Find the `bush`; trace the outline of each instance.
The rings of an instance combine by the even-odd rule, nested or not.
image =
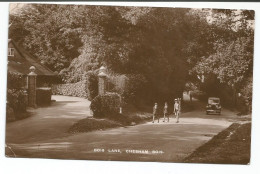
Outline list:
[[[6,106],[6,120],[7,122],[12,121],[16,120],[15,119],[14,111],[13,108],[12,108],[7,105]]]
[[[146,78],[144,76],[137,74],[132,74],[127,76],[129,78],[127,78],[125,87],[123,91],[122,96],[123,97],[125,102],[137,105],[140,104],[137,102],[141,102],[144,97],[145,99],[146,89],[148,89]]]
[[[88,71],[90,72],[87,72],[85,76],[86,77],[85,84],[86,82],[85,87],[85,88],[87,95],[88,100],[92,101],[98,94],[98,77],[96,73],[92,71]]]
[[[27,99],[27,95],[25,91],[24,90],[12,89],[8,89],[7,92],[7,98],[8,104],[7,102],[8,107],[12,108],[15,115],[18,115],[15,117],[19,117],[18,113],[19,114],[27,112],[26,111],[27,104],[28,100]]]
[[[253,84],[253,78],[251,77],[246,80],[248,81],[246,81],[244,86],[241,91],[242,95],[240,100],[242,100],[241,104],[237,107],[241,108],[241,106],[244,107],[243,111],[240,111],[245,113],[243,114],[251,113],[252,111],[252,100]]]
[[[120,96],[116,93],[108,93],[104,95],[99,95],[94,98],[91,103],[90,108],[93,112],[93,116],[97,118],[107,118],[117,116],[119,111],[120,105]]]
[[[128,77],[125,75],[117,74],[110,72],[108,73],[106,74],[108,74],[107,83],[107,90],[110,92],[116,92],[120,94],[124,94],[123,93],[126,88],[126,84]]]
[[[37,88],[36,91],[36,101],[37,105],[41,106],[44,105],[49,105],[51,102],[51,97],[52,93],[51,88]]]
[[[68,96],[83,97],[87,97],[87,94],[85,90],[85,81],[81,81],[76,83],[63,84],[53,85],[52,88],[52,94],[55,95],[63,95]]]
[[[20,89],[24,87],[25,85],[26,80],[24,76],[20,74],[12,72],[8,72],[7,77],[7,88],[10,89]]]

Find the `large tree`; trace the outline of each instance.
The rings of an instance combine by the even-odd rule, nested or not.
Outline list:
[[[87,26],[87,18],[85,17],[84,10],[79,11],[81,8],[77,6],[61,5],[30,4],[32,5],[26,5],[20,12],[10,16],[10,23],[12,23],[9,29],[9,38],[12,38],[20,44],[32,54],[36,56],[39,59],[46,65],[54,71],[59,71],[66,67],[68,67],[70,63],[74,58],[79,56],[78,49],[83,45],[81,40],[82,28]]]
[[[213,87],[221,83],[228,85],[232,84],[237,87],[242,87],[243,82],[252,75],[253,35],[253,27],[249,24],[254,18],[252,11],[197,9],[134,7],[85,6],[69,5],[44,5],[34,4],[25,6],[21,12],[10,16],[11,26],[9,36],[23,45],[26,49],[54,71],[58,71],[64,78],[65,82],[76,82],[82,80],[83,74],[87,71],[93,71],[97,69],[103,64],[112,72],[144,80],[142,87],[146,87],[141,93],[149,100],[169,100],[180,95],[187,81],[198,82],[197,75],[204,75],[206,80],[210,84],[207,88]]]
[[[237,94],[241,92],[248,96],[242,96],[251,98],[252,96],[246,94],[252,94],[251,89],[247,87],[249,79],[252,79],[253,71],[253,59],[254,37],[254,11],[228,10],[208,10],[211,15],[210,20],[208,24],[211,29],[210,32],[213,37],[208,37],[210,42],[209,42],[212,47],[210,54],[203,55],[194,59],[193,66],[190,71],[196,77],[197,75],[206,77],[204,83],[200,85],[205,92],[209,95],[216,95],[223,98],[223,102],[230,106],[237,102]],[[245,92],[248,88],[249,92]]]

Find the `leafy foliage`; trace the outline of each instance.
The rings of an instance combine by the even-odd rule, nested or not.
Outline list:
[[[209,95],[213,95],[221,97],[225,106],[230,106],[234,107],[236,103],[239,109],[241,105],[245,105],[245,101],[239,104],[239,99],[237,97],[238,93],[242,92],[244,88],[252,92],[249,86],[247,86],[247,81],[252,77],[253,63],[254,27],[254,11],[226,10],[209,10],[207,9],[201,12],[207,13],[211,12],[211,18],[207,25],[206,29],[210,31],[209,36],[205,37],[208,45],[212,47],[208,53],[203,55],[203,54],[198,57],[193,57],[190,62],[190,74],[193,75],[193,82],[197,80],[197,83],[201,90],[205,91],[209,97]],[[200,80],[195,77],[197,76],[201,77],[204,76],[204,83],[198,82]],[[203,18],[208,18],[203,14],[198,14]],[[243,92],[242,97],[246,96]]]
[[[124,90],[122,94],[122,96],[124,100],[124,102],[133,104],[137,105],[144,101],[145,96],[145,92],[149,86],[147,85],[147,81],[144,76],[136,74],[130,74],[132,75],[128,75],[128,80],[127,78],[126,84]]]
[[[53,70],[58,72],[65,67],[68,67],[72,59],[73,59],[79,55],[78,49],[82,46],[80,35],[80,28],[77,24],[77,18],[79,21],[79,14],[81,13],[76,13],[77,9],[77,6],[63,6],[57,5],[35,4],[31,4],[24,7],[22,12],[13,16],[10,16],[10,20],[12,24],[9,36],[15,40],[20,43],[31,53],[40,59],[46,65]],[[81,15],[85,15],[82,12]]]
[[[98,78],[96,73],[91,71],[90,71],[86,73],[86,87],[85,85],[86,89],[87,97],[91,102],[98,94]]]
[[[207,74],[211,73],[215,74],[218,79],[223,83],[226,83],[231,86],[233,84],[238,84],[244,81],[248,74],[250,74],[252,70],[253,56],[252,48],[248,48],[252,46],[252,40],[243,37],[229,43],[216,43],[216,53],[211,55],[208,57],[203,57],[200,61],[194,68],[193,70],[200,74],[204,73]]]
[[[118,116],[120,104],[121,100],[119,95],[116,93],[108,93],[104,95],[99,95],[94,98],[91,103],[90,108],[93,112],[93,116],[97,118],[106,118]]]
[[[24,87],[25,85],[25,77],[24,79],[23,75],[16,73],[12,72],[8,72],[7,77],[7,85],[8,89],[20,89]]]
[[[7,121],[12,121],[16,119],[20,118],[24,115],[21,115],[26,112],[27,102],[27,95],[25,89],[24,90],[25,84],[25,77],[24,77],[20,74],[12,72],[8,72],[7,77],[7,96],[6,115]]]
[[[130,74],[137,74],[143,77],[148,82],[148,87],[143,91],[145,96],[146,101],[157,100],[169,100],[181,93],[175,91],[182,91],[183,86],[187,75],[186,62],[181,50],[184,45],[186,31],[188,34],[189,26],[182,22],[185,17],[187,10],[184,9],[176,10],[157,8],[151,10],[137,20],[134,25],[129,21],[125,20],[121,20],[113,25],[117,28],[115,29],[104,27],[105,33],[109,33],[110,37],[104,38],[107,47],[103,61],[105,62],[109,69],[117,73]],[[102,26],[106,26],[106,23],[113,23],[114,18],[119,18],[119,12],[114,12],[109,15],[111,15]],[[121,35],[112,34],[117,29],[118,29],[117,33]],[[185,32],[181,35],[181,30]]]
[[[68,96],[83,97],[87,97],[85,82],[83,81],[79,81],[81,82],[73,83],[61,84],[53,85],[52,88],[52,94],[55,95],[63,95]]]
[[[13,109],[15,114],[17,114],[18,116],[19,118],[19,114],[26,112],[27,102],[27,96],[25,92],[23,91],[25,90],[13,89],[8,89],[7,92],[7,96],[8,106],[12,108]]]
[[[101,65],[105,65],[111,72],[121,75],[125,75],[131,81],[130,86],[125,89],[117,89],[131,102],[146,100],[143,102],[162,102],[169,101],[176,97],[180,97],[187,81],[209,94],[218,87],[220,96],[221,90],[226,90],[230,93],[241,92],[237,89],[243,89],[248,78],[252,77],[254,25],[254,11],[244,10],[183,9],[169,8],[129,7],[91,6],[69,5],[51,5],[33,4],[25,6],[21,13],[10,16],[11,27],[9,37],[23,44],[26,49],[44,62],[51,69],[58,72],[66,83],[75,83],[84,80],[85,73],[89,71],[96,71]],[[198,75],[206,77],[203,85],[198,79]]]

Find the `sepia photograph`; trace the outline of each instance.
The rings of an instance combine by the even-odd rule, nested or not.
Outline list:
[[[5,156],[10,159],[17,158],[31,158],[77,160],[123,161],[181,163],[228,164],[250,165],[251,143],[252,103],[255,21],[255,11],[251,9],[186,8],[162,7],[58,4],[23,3],[10,3],[9,8],[8,39],[1,41],[8,43],[7,70],[5,143]]]

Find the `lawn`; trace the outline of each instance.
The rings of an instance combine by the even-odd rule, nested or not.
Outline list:
[[[251,121],[249,124],[248,122],[243,124],[239,123],[234,123],[229,127],[218,134],[205,144],[200,147],[184,160],[183,162],[194,163],[204,163],[227,164],[250,164],[250,156],[251,134]]]

